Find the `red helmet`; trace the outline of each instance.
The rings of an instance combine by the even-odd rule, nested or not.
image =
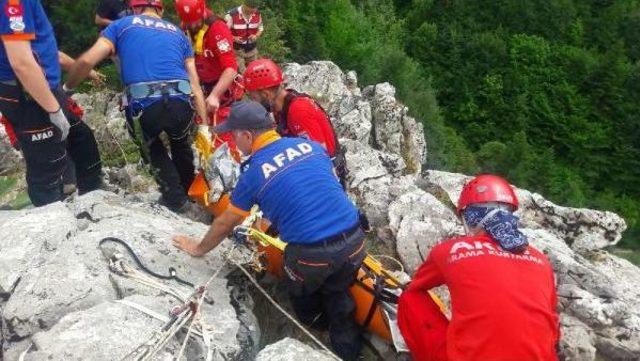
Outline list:
[[[467,183],[463,188],[457,206],[457,213],[459,214],[468,206],[474,204],[492,202],[497,202],[507,204],[512,206],[514,211],[518,209],[519,204],[515,192],[509,183],[504,178],[497,176],[488,174],[484,174],[478,176]]]
[[[259,59],[250,63],[243,75],[245,90],[250,91],[265,89],[280,86],[283,81],[283,73],[279,66],[270,59]]]
[[[175,5],[176,11],[179,16],[181,20],[184,24],[188,24],[196,22],[203,19],[205,15],[206,5],[204,0],[176,0]]]
[[[129,0],[129,5],[131,8],[144,6],[155,7],[162,10],[163,9],[163,5],[162,0]]]

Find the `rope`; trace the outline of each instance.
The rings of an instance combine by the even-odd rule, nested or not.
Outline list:
[[[287,318],[321,348],[336,360],[341,361],[341,359],[336,355],[326,346],[300,323],[272,298],[267,292],[255,279],[239,262],[233,261],[234,265],[238,267],[246,276],[251,282],[263,295],[269,302]]]
[[[232,255],[236,248],[235,242],[233,246],[224,258],[223,262],[221,265],[201,288],[202,291],[197,300],[195,311],[194,310],[191,323],[188,329],[187,334],[176,358],[176,360],[180,360],[183,354],[186,347],[187,342],[191,333],[196,320],[200,318],[200,309],[204,299],[207,289],[213,280],[219,275],[226,265],[230,260]],[[208,355],[208,357],[210,353],[210,349]]]
[[[160,279],[169,280],[174,280],[177,282],[192,288],[196,286],[191,283],[178,277],[176,269],[173,267],[169,267],[169,276],[159,274],[151,270],[144,265],[138,257],[130,246],[124,241],[120,239],[113,237],[108,237],[103,239],[98,243],[100,248],[104,243],[108,242],[112,242],[117,243],[125,247],[134,260],[138,266],[146,272]]]
[[[397,259],[391,256],[386,255],[382,254],[377,254],[379,255],[371,255],[373,258],[378,259],[387,259],[398,265],[400,272],[404,273],[405,271],[403,264]]]

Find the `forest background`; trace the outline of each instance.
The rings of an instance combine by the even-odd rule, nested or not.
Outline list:
[[[622,214],[629,226],[622,243],[625,247],[640,249],[640,0],[276,0],[261,2],[266,31],[259,46],[262,53],[279,61],[332,60],[344,70],[357,70],[361,86],[387,81],[396,86],[399,97],[409,108],[411,115],[423,121],[429,147],[428,168],[471,174],[489,172],[501,174],[519,187],[535,191],[560,204],[609,210]],[[94,42],[99,33],[93,21],[98,0],[42,0],[53,22],[60,48],[77,57]],[[208,3],[219,15],[241,2],[224,0]],[[102,70],[109,74],[111,86],[117,86],[117,76],[112,66],[106,65]],[[164,0],[169,18],[176,21],[172,1]]]

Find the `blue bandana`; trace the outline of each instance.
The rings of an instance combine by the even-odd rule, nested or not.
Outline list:
[[[524,251],[528,244],[527,237],[518,230],[518,217],[508,211],[493,207],[488,207],[470,206],[464,210],[463,215],[465,221],[468,226],[472,228],[482,228],[505,250],[512,253],[520,253]]]

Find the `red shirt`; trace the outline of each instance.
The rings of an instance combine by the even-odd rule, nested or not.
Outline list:
[[[335,154],[336,148],[334,132],[327,114],[310,98],[305,96],[299,96],[292,100],[289,106],[287,117],[287,128],[283,135],[301,137],[312,140],[322,145],[328,152],[332,158]]]
[[[225,22],[218,17],[214,22],[208,25],[203,37],[202,34],[188,34],[191,40],[195,51],[195,63],[199,78],[202,83],[216,83],[224,70],[228,68],[231,68],[237,71],[238,67],[233,48],[233,37]],[[202,37],[202,41],[198,41],[198,35]]]
[[[507,361],[522,360],[558,360],[555,347],[559,339],[559,322],[556,309],[557,301],[553,271],[547,257],[537,250],[529,246],[522,256],[503,251],[489,236],[483,236],[462,237],[446,241],[434,247],[425,263],[419,268],[407,291],[424,291],[443,284],[447,285],[451,295],[452,317],[446,332],[446,347],[448,360],[464,361],[477,360]]]
[[[17,143],[17,138],[12,126],[9,122],[7,118],[2,115],[1,117],[0,115],[0,122],[4,127],[8,137],[11,144],[11,145],[15,147]]]

